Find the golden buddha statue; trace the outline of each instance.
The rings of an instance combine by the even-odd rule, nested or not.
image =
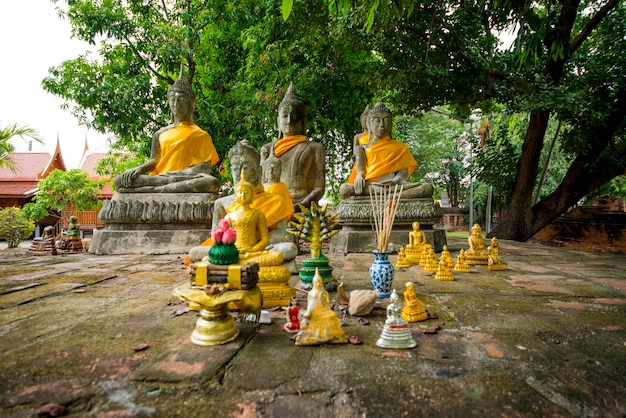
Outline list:
[[[245,171],[242,170],[241,177],[235,188],[236,200],[225,217],[231,224],[236,232],[236,239],[235,244],[240,253],[240,263],[247,263],[256,262],[260,265],[258,285],[263,295],[263,308],[270,308],[280,306],[288,306],[291,297],[295,295],[295,289],[287,283],[291,275],[288,268],[282,264],[284,260],[283,254],[279,251],[268,249],[270,241],[265,214],[261,211],[252,207],[255,195],[253,185],[245,179]]]
[[[157,131],[153,137],[150,157],[146,162],[115,177],[114,184],[117,191],[123,193],[217,193],[220,186],[219,180],[210,175],[211,168],[220,161],[210,135],[192,122],[195,109],[196,97],[187,78],[181,69],[180,77],[169,89],[167,94],[174,122]]]
[[[254,196],[252,184],[247,181],[245,177],[245,172],[242,171],[240,179],[235,188],[235,192],[236,200],[235,209],[226,214],[225,219],[227,219],[236,231],[236,239],[235,244],[240,254],[240,260],[244,260],[250,262],[257,262],[261,267],[266,266],[279,266],[283,261],[283,255],[277,251],[265,250],[269,243],[269,236],[266,219],[264,213],[251,207]]]
[[[441,260],[444,260],[446,264],[449,268],[453,268],[455,264],[455,263],[449,250],[448,249],[447,245],[444,245],[443,248],[441,255]]]
[[[484,240],[481,234],[481,228],[479,224],[474,224],[471,230],[471,234],[468,238],[469,249],[465,251],[465,255],[467,259],[467,263],[471,265],[486,265],[488,262],[488,253],[484,245]]]
[[[464,249],[461,249],[457,258],[457,261],[453,269],[455,273],[456,272],[469,272],[471,271],[470,266],[467,262]]]
[[[406,248],[406,252],[409,262],[416,264],[418,264],[425,245],[426,245],[426,236],[424,231],[420,230],[420,223],[416,221],[412,223],[412,230],[409,234],[409,243]]]
[[[406,254],[405,249],[404,247],[400,247],[400,249],[398,253],[398,258],[395,265],[396,268],[407,268],[411,267],[411,263],[407,258]]]
[[[339,344],[348,342],[348,338],[342,328],[341,322],[334,311],[330,307],[330,300],[328,292],[323,288],[323,280],[317,269],[312,282],[312,288],[309,292],[307,299],[307,308],[302,317],[300,325],[300,330],[296,337],[295,346],[310,345],[317,345],[327,343]]]
[[[426,245],[423,245],[421,253],[418,264],[421,267],[425,267],[428,260],[428,257],[432,248],[433,247],[429,244],[424,244]]]
[[[439,261],[432,247],[428,250],[428,253],[426,263],[424,267],[424,272],[431,273],[435,273],[438,271],[439,267]]]
[[[445,281],[453,281],[454,279],[453,275],[445,260],[444,261],[442,257],[439,262],[435,277],[436,280]]]
[[[488,248],[488,271],[498,271],[507,270],[508,267],[506,262],[503,261],[500,257],[499,247],[499,243],[496,237],[492,237],[490,245]]]
[[[405,321],[410,322],[415,322],[422,321],[428,318],[428,314],[424,307],[422,303],[417,297],[413,282],[406,282],[406,288],[404,294],[404,298],[405,304],[402,310],[402,317]]]

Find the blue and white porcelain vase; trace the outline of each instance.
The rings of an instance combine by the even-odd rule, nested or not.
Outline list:
[[[386,298],[390,297],[392,284],[394,276],[394,268],[388,259],[390,252],[383,252],[373,251],[374,257],[375,257],[374,261],[370,267],[369,271],[372,284],[377,293],[377,298]]]

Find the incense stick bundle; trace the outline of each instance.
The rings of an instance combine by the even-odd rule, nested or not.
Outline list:
[[[386,252],[388,247],[389,241],[399,202],[402,192],[403,186],[395,185],[392,193],[390,186],[382,186],[380,189],[376,188],[369,188],[370,198],[370,202],[372,210],[373,228],[375,234],[378,252]]]

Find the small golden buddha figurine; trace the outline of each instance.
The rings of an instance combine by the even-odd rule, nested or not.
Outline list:
[[[403,268],[407,268],[411,267],[411,263],[407,258],[404,247],[401,247],[398,253],[398,259],[395,265],[396,269]]]
[[[432,247],[430,244],[425,244],[423,247],[419,260],[418,265],[421,267],[425,267],[428,259],[428,256]]]
[[[455,263],[449,250],[448,249],[447,245],[444,245],[443,248],[441,255],[441,260],[444,260],[447,266],[447,267],[452,268],[454,267]]]
[[[348,338],[342,328],[341,322],[334,311],[330,307],[330,300],[328,292],[324,289],[321,275],[316,270],[312,283],[312,288],[309,292],[307,300],[307,308],[303,315],[300,324],[300,330],[296,337],[295,346],[310,345],[317,345],[327,343],[339,344],[348,342]]]
[[[454,279],[453,275],[451,271],[446,262],[442,259],[439,262],[437,271],[435,275],[435,279],[437,280],[444,281],[453,281]]]
[[[419,264],[424,245],[426,244],[426,237],[424,232],[420,230],[420,226],[419,222],[415,221],[412,225],[412,230],[409,234],[409,243],[406,247],[406,252],[408,261],[414,264]]]
[[[457,262],[455,265],[453,270],[456,272],[469,272],[471,271],[470,266],[466,261],[465,250],[461,249],[457,258]]]
[[[471,265],[486,265],[488,262],[488,254],[485,248],[484,244],[484,240],[481,234],[481,228],[479,224],[475,224],[471,229],[471,234],[468,238],[469,249],[465,253],[467,259],[467,263]]]
[[[502,261],[500,257],[498,238],[494,237],[491,239],[491,243],[488,249],[488,271],[498,271],[507,270],[508,267],[506,262]]]
[[[429,250],[425,266],[424,267],[424,271],[428,273],[434,273],[438,271],[439,261],[432,247]]]
[[[405,304],[402,310],[402,318],[406,321],[411,323],[414,322],[422,321],[428,318],[428,314],[424,307],[422,303],[417,297],[416,292],[414,288],[414,284],[412,282],[408,282],[405,284],[406,288],[404,294],[404,298]]]

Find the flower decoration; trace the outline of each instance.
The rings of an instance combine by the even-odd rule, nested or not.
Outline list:
[[[233,245],[236,240],[236,232],[231,226],[227,219],[221,219],[218,224],[218,229],[211,230],[211,236],[215,245]]]
[[[213,246],[209,249],[208,256],[210,263],[217,264],[223,265],[236,263],[239,259],[239,252],[235,244],[236,240],[236,231],[227,219],[221,219],[218,223],[218,228],[211,231],[211,235],[213,242]]]

